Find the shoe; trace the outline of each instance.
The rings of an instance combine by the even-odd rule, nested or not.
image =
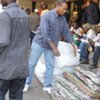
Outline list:
[[[27,84],[25,84],[23,91],[23,92],[27,92],[29,89],[29,85]]]
[[[49,93],[50,95],[51,93],[52,87],[43,87],[43,91],[45,91]]]
[[[82,58],[80,58],[80,61],[82,61]]]
[[[89,64],[89,62],[87,61],[81,61],[80,64]]]
[[[97,65],[96,64],[92,64],[90,68],[93,69],[97,68]]]

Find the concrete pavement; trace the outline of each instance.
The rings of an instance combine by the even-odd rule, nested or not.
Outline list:
[[[24,99],[22,100],[52,100],[51,95],[50,95],[42,90],[43,86],[42,85],[38,80],[36,77],[35,77],[28,92],[26,93],[24,93]],[[92,61],[92,56],[94,55],[90,56],[90,65],[88,64],[82,64],[78,66],[85,67],[91,67]],[[99,62],[98,67],[100,67],[100,59]],[[10,100],[8,98],[5,100]]]
[[[51,96],[47,93],[42,90],[43,86],[42,85],[38,80],[39,79],[35,79],[37,78],[35,77],[31,86],[28,92],[26,93],[24,93],[24,100],[52,100]],[[90,64],[81,64],[77,66],[83,67],[87,67],[87,68],[91,67],[93,55],[93,53],[91,53],[89,58],[90,62],[89,60]],[[98,67],[100,67],[100,58],[99,61]]]
[[[24,99],[22,100],[52,100],[51,96],[49,94],[42,90],[43,86],[42,85],[38,80],[39,79],[34,78],[33,82],[30,88],[29,87],[29,91],[26,93],[24,93]]]

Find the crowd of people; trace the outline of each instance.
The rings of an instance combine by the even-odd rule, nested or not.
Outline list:
[[[99,37],[100,31],[100,11],[99,6],[97,2],[94,2],[94,0],[85,0],[84,3],[84,5],[82,7],[82,15],[79,20],[78,13],[78,11],[77,10],[73,12],[70,23],[69,26],[70,24],[70,30],[73,36],[74,42],[76,44],[80,51],[80,59],[82,64],[89,64],[89,53],[92,51],[94,51],[93,60],[93,68],[97,68],[97,62],[99,58],[100,54],[100,35]],[[97,47],[95,46],[98,46],[98,50],[94,49]],[[95,41],[95,37],[96,38],[98,37],[97,41]]]
[[[75,4],[75,8],[71,16],[70,14],[70,18],[68,20],[65,13],[68,13],[68,5],[66,5],[66,10],[63,15],[67,19],[66,22],[67,24],[68,22],[69,30],[68,31],[72,34],[74,45],[75,43],[80,52],[80,63],[83,64],[89,64],[89,53],[92,51],[94,51],[93,60],[93,64],[91,68],[97,68],[99,56],[100,56],[100,35],[99,37],[100,29],[100,12],[99,5],[95,2],[92,0],[85,0],[83,6],[82,4],[81,13],[79,9],[78,10],[78,6],[79,5]],[[39,12],[39,8],[38,11],[38,19],[41,19],[41,22],[37,21],[36,22],[38,22],[37,28],[35,31],[37,31],[35,32],[31,29],[33,36],[31,38],[32,41],[35,34],[36,34],[37,35],[35,37],[41,38],[40,33],[41,35],[41,32],[45,33],[47,30],[45,28],[49,29],[47,25],[51,22],[52,22],[52,18],[49,22],[48,19],[49,18],[50,20],[50,16],[49,14],[48,18],[45,18],[47,22],[42,21],[42,15],[49,11],[48,9],[48,5],[46,3],[42,3],[41,8],[41,9]],[[25,86],[24,91],[27,91],[31,82],[33,74],[31,74],[27,81]],[[67,38],[66,40],[66,36],[63,31],[63,34],[61,34],[61,40],[66,41],[64,42],[69,42]],[[36,26],[35,22],[36,18],[33,18],[34,15],[35,15],[35,11],[34,13],[30,18],[31,19],[31,23]],[[29,73],[32,73],[33,71],[35,66],[36,66],[36,62],[33,68],[32,66],[33,62],[30,60],[31,62],[30,69],[32,72]],[[44,45],[39,39],[39,43],[38,41],[34,39],[36,42],[37,43],[43,47],[44,47]],[[64,29],[66,25],[67,29],[68,29],[68,28],[65,23],[65,25],[63,27]],[[47,34],[43,35],[46,39]],[[57,24],[58,28],[59,28],[59,23]],[[80,13],[82,14],[80,17]],[[36,33],[37,33],[39,34],[38,36]],[[60,14],[57,15],[61,16]],[[38,26],[39,26],[41,27],[38,28]],[[33,46],[31,47],[36,47],[34,46]],[[46,16],[48,13],[45,15]],[[48,67],[47,64],[46,66]],[[36,8],[35,10],[37,10]],[[33,23],[32,21],[33,19]],[[41,24],[42,22],[42,26]],[[54,27],[53,25],[52,27]],[[55,37],[54,35],[53,37]],[[35,52],[34,50],[33,52]],[[32,53],[31,55],[33,55]],[[32,57],[31,59],[33,59]],[[48,86],[50,86],[49,84]],[[59,31],[60,33],[60,30]],[[50,39],[51,41],[51,38]]]
[[[100,55],[100,10],[98,4],[96,3],[92,0],[85,0],[84,4],[81,9],[82,13],[81,17],[80,18],[80,13],[78,7],[78,5],[75,5],[75,9],[72,14],[73,15],[68,15],[69,19],[66,18],[66,13],[70,13],[68,10],[68,6],[66,2],[66,0],[59,0],[55,3],[55,7],[51,10],[48,9],[48,5],[46,3],[42,2],[39,9],[35,9],[33,14],[30,16],[31,10],[30,12],[30,9],[23,10],[25,9],[20,7],[16,4],[16,0],[1,0],[1,4],[4,6],[7,6],[4,11],[0,14],[0,100],[5,100],[5,96],[8,90],[9,90],[9,99],[12,100],[23,100],[23,92],[27,92],[32,82],[33,78],[34,70],[41,55],[44,54],[45,60],[46,71],[44,84],[43,85],[43,90],[49,92],[47,93],[51,93],[52,85],[52,78],[54,69],[55,57],[56,56],[60,56],[60,53],[57,47],[60,39],[61,40],[70,43],[73,48],[74,57],[76,54],[76,45],[79,50],[81,63],[84,64],[89,64],[89,54],[92,50],[94,52],[93,59],[93,67],[90,68],[97,68],[98,62]],[[30,39],[31,53],[29,53],[29,52],[29,41]]]

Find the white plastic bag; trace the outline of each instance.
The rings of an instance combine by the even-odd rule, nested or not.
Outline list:
[[[62,72],[64,71],[73,72],[74,66],[79,64],[79,58],[80,60],[78,50],[76,55],[74,58],[73,49],[72,51],[72,46],[68,43],[63,42],[59,42],[58,48],[60,52],[61,56],[59,57],[55,57],[55,65],[54,72],[54,76],[60,74],[64,73]],[[44,56],[42,54],[42,56],[38,62],[38,63],[35,69],[35,74],[39,80],[43,83],[44,81],[45,73],[46,69],[44,60]]]
[[[61,56],[55,58],[55,68],[56,66],[59,67],[70,66],[74,66],[79,64],[79,58],[80,60],[79,54],[77,49],[77,53],[75,57],[73,53],[73,49],[71,45],[71,44],[65,42],[61,42],[60,40],[58,47],[59,51],[61,55]]]

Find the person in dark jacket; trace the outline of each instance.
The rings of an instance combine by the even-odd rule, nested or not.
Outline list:
[[[28,55],[29,45],[28,47],[29,41],[29,20],[27,15],[25,11],[20,8],[16,3],[16,0],[0,0],[2,5],[5,6],[7,6],[5,10],[1,13],[0,14],[0,100],[5,100],[5,96],[8,91],[9,91],[9,100],[23,100],[23,91],[22,91],[24,87],[26,78],[28,75],[29,70],[28,65]]]
[[[84,5],[85,7],[82,18],[82,24],[84,20],[84,23],[90,23],[91,25],[95,25],[99,23],[100,21],[100,12],[99,8],[97,4],[91,0],[86,0]]]
[[[34,37],[39,26],[40,20],[39,11],[40,10],[36,9],[35,8],[34,13],[30,18],[30,27],[31,31],[30,36],[30,42],[31,44]]]

